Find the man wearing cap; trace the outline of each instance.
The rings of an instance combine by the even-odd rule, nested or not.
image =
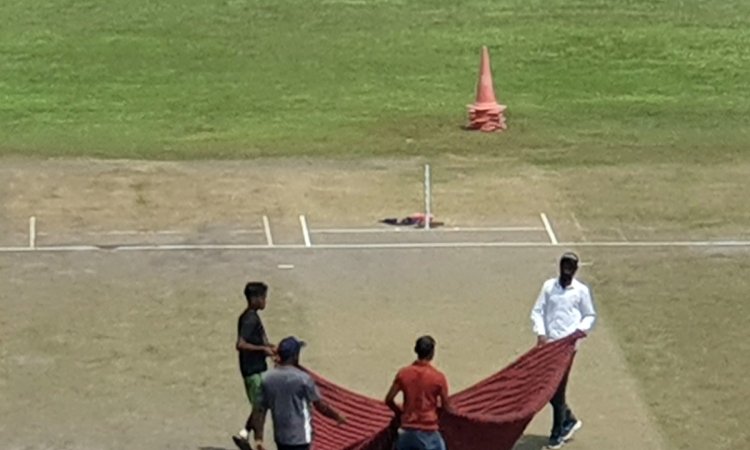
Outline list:
[[[559,276],[548,280],[544,283],[531,313],[531,318],[534,332],[537,336],[537,344],[540,345],[566,337],[577,331],[590,332],[596,319],[596,313],[589,288],[574,277],[578,268],[579,258],[575,253],[567,252],[562,255],[559,264]],[[570,369],[569,365],[550,403],[553,409],[553,425],[547,448],[559,449],[581,428],[582,422],[576,418],[566,402],[566,390]]]
[[[271,409],[275,441],[278,450],[309,450],[313,439],[312,418],[311,406],[325,416],[334,420],[341,426],[346,420],[342,414],[322,399],[313,379],[308,373],[299,368],[300,351],[306,344],[294,337],[286,337],[277,346],[278,366],[263,374],[260,408],[254,428],[257,450],[264,450],[263,433],[266,411]]]
[[[400,427],[396,450],[445,450],[446,446],[439,430],[439,410],[443,408],[447,412],[453,412],[448,397],[448,385],[445,375],[434,367],[431,363],[435,353],[435,340],[430,336],[422,336],[416,342],[414,349],[418,359],[410,365],[399,370],[384,401],[395,414],[400,423]],[[399,392],[403,394],[403,405],[399,406],[394,401]]]

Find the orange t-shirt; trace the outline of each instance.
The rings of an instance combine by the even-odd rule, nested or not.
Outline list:
[[[395,382],[400,387],[404,397],[403,412],[401,419],[401,427],[405,429],[411,429],[427,431],[435,431],[439,430],[438,417],[438,408],[442,406],[439,399],[441,391],[448,392],[446,376],[427,362],[417,361],[411,365],[405,367],[398,372]]]

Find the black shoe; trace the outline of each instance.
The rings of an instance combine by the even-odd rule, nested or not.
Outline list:
[[[556,436],[552,435],[549,439],[548,443],[546,447],[548,449],[558,449],[562,448],[565,442],[562,437],[563,436]]]
[[[243,438],[242,437],[238,435],[233,435],[232,439],[236,446],[241,450],[252,450],[248,440]]]

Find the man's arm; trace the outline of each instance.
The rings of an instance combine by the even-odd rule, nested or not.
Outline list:
[[[392,384],[386,396],[385,401],[386,405],[392,410],[397,417],[402,414],[402,410],[395,402],[395,398],[401,390],[400,384],[396,378]]]
[[[537,336],[537,343],[540,345],[547,342],[546,329],[544,318],[544,314],[547,298],[546,289],[546,285],[543,286],[534,305],[530,316],[533,327],[533,331]]]
[[[586,286],[582,291],[582,297],[579,305],[579,309],[582,318],[579,324],[578,329],[584,332],[589,332],[593,327],[595,323],[597,315],[595,309],[590,291]]]
[[[236,345],[236,351],[257,352],[262,352],[269,356],[275,356],[275,350],[274,346],[270,345],[258,345],[252,344],[248,342],[241,336],[239,336]]]
[[[312,404],[314,408],[324,416],[334,420],[340,425],[346,424],[346,417],[334,407],[323,400],[312,377],[308,377],[305,384],[305,389],[307,398]]]
[[[317,399],[319,400],[313,402],[313,405],[318,412],[327,417],[336,421],[340,425],[346,424],[346,417],[340,412],[335,408],[322,399]]]
[[[452,414],[456,414],[456,410],[454,409],[449,397],[447,380],[444,379],[442,383],[439,396],[441,401],[442,409],[447,413]]]

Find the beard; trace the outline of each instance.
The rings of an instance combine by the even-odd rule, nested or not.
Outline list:
[[[559,282],[562,287],[567,287],[571,284],[573,279],[573,275],[569,274],[561,273],[559,278]]]

